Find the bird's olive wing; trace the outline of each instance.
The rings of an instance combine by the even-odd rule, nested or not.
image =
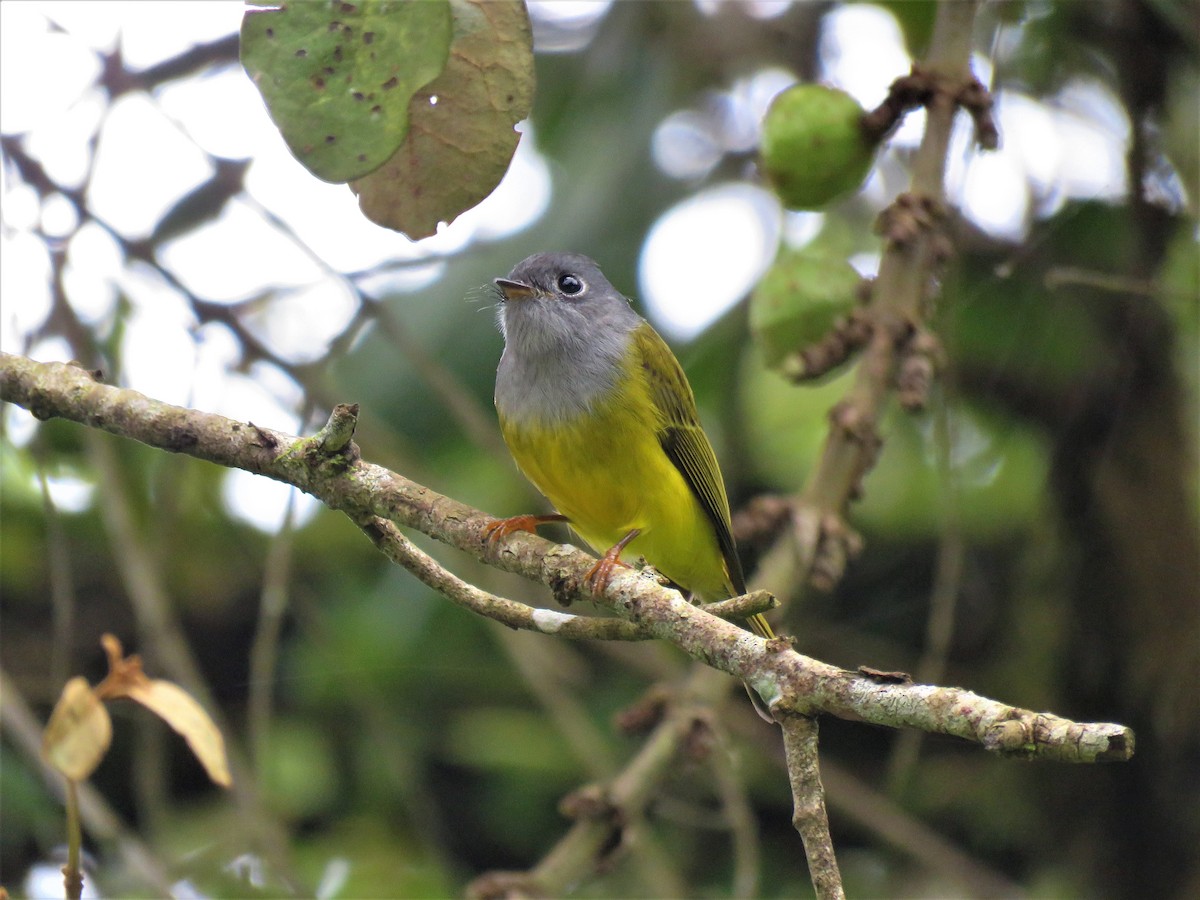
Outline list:
[[[660,416],[659,441],[666,455],[681,473],[712,523],[732,586],[738,594],[745,592],[745,583],[732,534],[728,500],[714,451],[699,422],[693,392],[679,363],[667,345],[648,323],[643,323],[634,333],[650,393]]]

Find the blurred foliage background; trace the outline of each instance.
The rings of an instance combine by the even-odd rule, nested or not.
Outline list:
[[[977,24],[977,72],[1000,99],[1012,92],[1052,111],[1073,83],[1098,87],[1115,108],[1128,190],[1097,199],[1025,173],[1026,214],[1002,230],[963,216],[933,324],[950,360],[928,413],[890,415],[881,458],[851,516],[867,548],[831,595],[778,586],[792,601],[777,622],[802,652],[841,666],[902,670],[1073,719],[1123,722],[1138,731],[1137,755],[1127,766],[1071,767],[1003,761],[957,743],[827,720],[821,729],[833,830],[851,896],[1009,894],[1128,897],[1200,896],[1200,542],[1197,537],[1196,446],[1200,288],[1197,236],[1200,5],[1182,0],[985,4]],[[251,762],[265,817],[253,822],[206,781],[182,744],[148,716],[118,707],[114,749],[92,782],[158,858],[181,894],[277,896],[294,888],[339,897],[454,895],[483,871],[530,868],[567,828],[557,804],[573,788],[615,772],[639,744],[612,724],[654,681],[679,679],[687,663],[666,647],[571,644],[508,630],[462,612],[385,562],[353,526],[331,510],[297,512],[294,527],[263,527],[234,502],[248,487],[221,469],[59,422],[42,423],[5,409],[0,653],[10,705],[19,694],[43,718],[69,675],[103,676],[99,634],[112,631],[162,676],[161,628],[181,630],[232,742]],[[669,208],[724,182],[754,182],[754,139],[736,135],[731,90],[764,70],[819,80],[832,70],[830,24],[848,9],[869,9],[898,28],[914,58],[927,40],[934,3],[599,3],[573,18],[551,4],[533,5],[538,80],[532,127],[553,186],[542,214],[519,231],[412,245],[395,235],[396,257],[364,270],[323,261],[330,279],[354,286],[346,319],[316,350],[291,348],[277,333],[306,325],[281,288],[218,301],[178,279],[163,250],[183,233],[227,226],[221,214],[245,197],[248,160],[207,153],[212,171],[145,235],[105,227],[117,272],[150,272],[155,289],[134,293],[114,273],[110,302],[98,314],[76,297],[95,289],[70,274],[80,235],[96,224],[88,173],[57,176],[28,130],[4,132],[5,240],[5,266],[38,245],[44,264],[45,309],[5,282],[5,350],[80,360],[154,396],[177,372],[135,373],[128,335],[147,307],[180,308],[188,339],[228,342],[228,392],[266,391],[309,429],[340,400],[363,405],[358,440],[365,457],[499,516],[541,508],[500,445],[489,401],[500,344],[484,285],[534,250],[577,249],[601,261],[612,282],[634,295],[646,235]],[[679,350],[738,510],[753,496],[797,491],[814,459],[845,378],[795,388],[764,369],[737,304]],[[580,896],[721,896],[731,891],[731,828],[709,765],[681,761],[622,858],[576,889]],[[760,831],[764,896],[809,894],[777,737],[736,693],[720,712],[731,733],[728,750]],[[60,801],[7,727],[0,748],[0,881],[18,896],[28,872],[64,840]],[[815,219],[779,216],[776,243],[800,230],[868,266],[881,250],[871,221],[904,183],[905,148],[881,156],[878,182]],[[240,69],[233,35],[136,68],[115,47],[102,52],[89,89],[107,103]],[[703,120],[717,152],[679,177],[666,173],[651,150],[681,111]],[[541,590],[417,538],[457,573],[489,590],[552,607]],[[113,896],[148,895],[114,841],[93,842],[98,889]],[[208,372],[186,360],[184,399],[203,397]],[[678,267],[720,270],[724,260],[708,252],[675,257]],[[96,131],[63,136],[86,162]],[[407,289],[379,273],[427,273]],[[1043,138],[1004,131],[1006,147]]]

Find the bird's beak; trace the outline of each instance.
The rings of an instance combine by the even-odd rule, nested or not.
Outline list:
[[[527,299],[535,294],[534,287],[525,283],[504,278],[495,278],[494,283],[501,292],[505,301],[510,301]]]

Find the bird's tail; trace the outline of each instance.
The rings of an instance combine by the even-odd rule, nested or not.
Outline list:
[[[744,683],[748,695],[756,712],[763,720],[774,724],[774,719],[768,706],[752,687],[748,683]],[[760,614],[754,614],[745,620],[753,632],[762,637],[769,640],[775,637],[773,630],[765,618]]]
[[[776,636],[767,620],[760,614],[754,614],[745,620],[752,631],[759,636],[769,640]]]

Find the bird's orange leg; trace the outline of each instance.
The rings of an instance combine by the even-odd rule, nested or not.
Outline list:
[[[641,529],[636,528],[631,530],[603,555],[589,570],[585,575],[584,579],[591,587],[594,593],[602,593],[606,588],[612,576],[614,568],[618,566],[629,567],[618,558],[628,544],[641,533]]]
[[[545,524],[568,521],[566,516],[559,514],[536,515],[526,514],[503,519],[494,520],[485,527],[484,533],[486,540],[490,543],[495,543],[518,531],[524,531],[535,533],[538,526]]]

